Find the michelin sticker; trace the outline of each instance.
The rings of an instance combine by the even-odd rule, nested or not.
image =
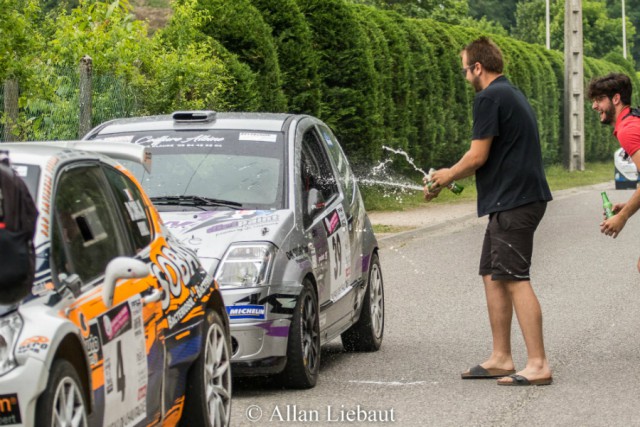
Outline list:
[[[264,306],[260,305],[237,305],[233,306],[228,306],[227,311],[230,319],[265,319],[266,311]]]

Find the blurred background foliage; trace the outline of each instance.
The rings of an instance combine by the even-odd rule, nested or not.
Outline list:
[[[292,112],[316,115],[332,126],[354,165],[369,165],[381,159],[383,145],[404,150],[423,168],[449,166],[468,149],[473,92],[460,73],[459,51],[474,38],[489,34],[504,51],[506,76],[526,94],[537,113],[546,165],[559,163],[562,157],[564,62],[564,1],[551,0],[551,51],[545,48],[545,0],[512,1],[484,0],[136,0],[0,0],[0,77],[20,82],[19,119],[14,131],[18,140],[67,139],[78,138],[78,63],[85,54],[93,59],[93,125],[115,117],[166,113],[179,109]],[[638,89],[638,35],[634,25],[640,18],[640,0],[626,0],[628,59],[622,57],[620,2],[611,0],[583,0],[585,86],[592,77],[615,71],[629,74]],[[601,126],[589,103],[585,103],[586,161],[608,160],[616,147],[610,128]],[[403,161],[393,165],[403,173]],[[633,104],[639,101],[637,88]]]

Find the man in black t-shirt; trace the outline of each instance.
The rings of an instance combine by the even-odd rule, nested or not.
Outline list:
[[[545,212],[546,204],[552,197],[544,173],[539,136],[535,113],[523,94],[502,75],[503,62],[500,50],[489,38],[483,37],[466,46],[461,53],[463,75],[477,92],[474,100],[472,139],[470,148],[454,166],[431,173],[429,187],[425,186],[425,199],[430,200],[437,196],[440,190],[454,181],[476,174],[478,216],[490,215],[483,243],[479,272],[483,279],[493,340],[493,352],[487,360],[462,374],[462,379],[499,378],[498,385],[547,385],[552,383],[552,375],[544,349],[541,308],[530,282],[530,269],[534,233]],[[527,349],[528,358],[526,367],[516,374],[511,349],[511,325],[514,308],[518,319]]]

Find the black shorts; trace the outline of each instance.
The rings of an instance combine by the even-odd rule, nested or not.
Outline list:
[[[510,210],[491,213],[485,234],[480,261],[479,274],[483,276],[490,274],[492,279],[498,281],[519,281],[530,280],[530,271],[534,233],[544,215],[547,203],[543,201],[530,203]]]

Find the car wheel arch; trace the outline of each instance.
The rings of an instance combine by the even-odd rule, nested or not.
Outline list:
[[[77,336],[73,334],[68,334],[63,337],[58,346],[53,357],[51,359],[49,365],[49,370],[53,365],[54,361],[58,359],[64,359],[71,363],[80,378],[87,407],[87,414],[93,413],[93,399],[91,379],[89,372],[89,366],[84,347]]]
[[[206,308],[216,312],[221,318],[224,324],[224,326],[227,332],[228,338],[230,341],[230,323],[221,292],[217,291],[213,291],[207,303],[206,304]]]

